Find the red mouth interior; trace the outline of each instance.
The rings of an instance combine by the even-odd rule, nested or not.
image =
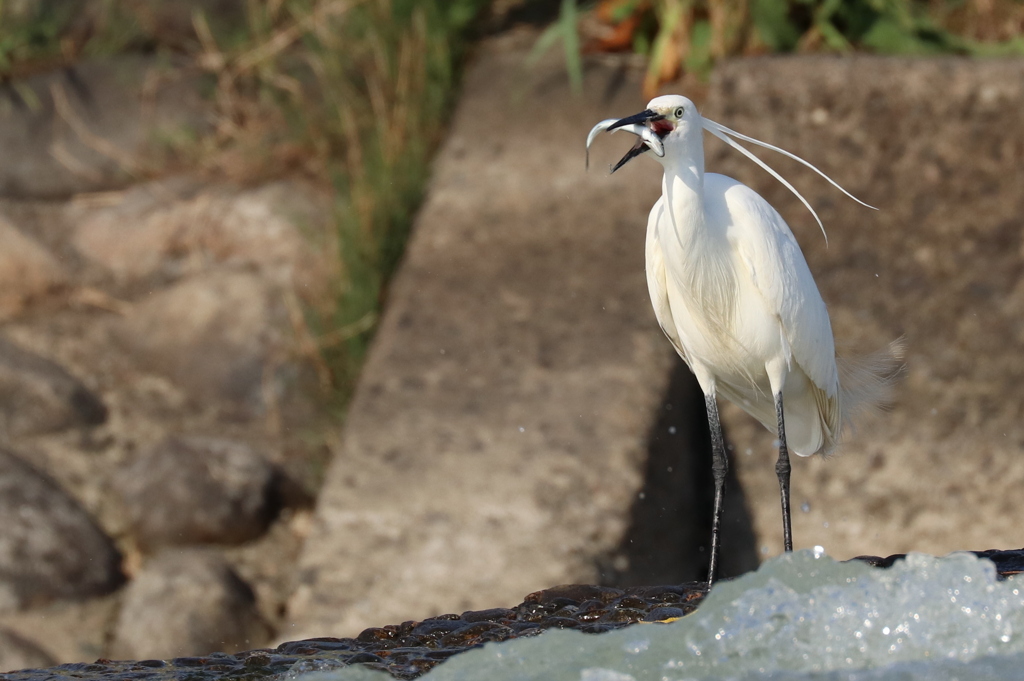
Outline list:
[[[661,138],[662,138],[674,129],[672,123],[666,119],[660,119],[662,120],[653,121],[650,128]]]

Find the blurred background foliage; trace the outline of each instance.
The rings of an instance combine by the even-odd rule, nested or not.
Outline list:
[[[430,156],[440,137],[457,87],[458,65],[477,32],[481,17],[497,7],[522,6],[557,20],[538,37],[532,59],[561,42],[573,87],[582,87],[582,53],[628,51],[647,57],[646,95],[685,73],[707,75],[715,60],[734,55],[809,51],[989,55],[1024,53],[1024,3],[1020,0],[606,0],[580,5],[574,0],[189,0],[0,0],[0,94],[35,106],[19,83],[39,72],[72,68],[81,59],[137,52],[161,55],[176,68],[193,68],[206,73],[217,118],[214,135],[171,142],[164,171],[184,168],[246,184],[285,174],[301,174],[334,191],[337,275],[332,294],[308,305],[307,318],[330,391],[342,405],[352,388],[376,322],[387,282],[398,261],[426,183]]]
[[[572,0],[563,0],[559,20],[538,39],[536,51],[543,51],[561,39],[565,46],[567,68],[574,85],[581,82],[579,51],[631,51],[647,57],[645,95],[654,96],[661,84],[675,80],[683,73],[693,73],[705,78],[714,61],[728,56],[793,52],[846,52],[855,51],[907,55],[956,54],[976,56],[1024,55],[1024,3],[1019,0],[601,0],[578,9]]]

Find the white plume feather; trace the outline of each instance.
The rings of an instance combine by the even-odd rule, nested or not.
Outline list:
[[[758,157],[734,140],[730,136],[773,150],[802,164],[814,171],[847,196],[863,206],[876,210],[876,208],[860,200],[845,189],[825,173],[809,162],[794,154],[783,149],[740,133],[706,118],[702,118],[703,128],[743,154],[770,174],[794,194],[812,214],[820,228],[827,244],[828,239],[822,221],[809,203],[790,183]]]

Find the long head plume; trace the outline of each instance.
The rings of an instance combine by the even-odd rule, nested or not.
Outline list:
[[[819,226],[827,244],[828,240],[822,221],[809,202],[786,180],[778,173],[750,151],[731,138],[734,137],[780,153],[804,165],[814,171],[847,196],[862,205],[873,210],[877,209],[854,196],[821,170],[809,162],[783,149],[742,134],[706,118],[702,118],[702,124],[703,128],[750,159],[775,178],[795,195],[811,213]]]

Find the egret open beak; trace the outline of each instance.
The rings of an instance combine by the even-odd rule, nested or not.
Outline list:
[[[587,141],[587,163],[589,167],[589,149],[593,141],[599,133],[604,131],[615,132],[619,130],[625,130],[639,136],[636,144],[611,169],[612,174],[629,161],[650,149],[660,157],[664,156],[664,149],[660,136],[646,124],[660,120],[665,117],[649,109],[629,117],[620,119],[608,119],[600,122],[590,131]]]
[[[665,116],[657,113],[652,110],[648,109],[635,115],[620,119],[610,126],[608,130],[614,130],[627,125],[644,125],[648,123],[663,119]]]

